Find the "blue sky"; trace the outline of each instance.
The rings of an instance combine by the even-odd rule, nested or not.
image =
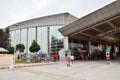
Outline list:
[[[41,17],[41,16],[45,16],[53,14],[63,13],[64,12],[68,12],[75,16],[80,18],[81,17],[86,15],[104,6],[116,0],[0,0],[0,28],[4,28],[8,26],[16,23],[19,22],[34,18]]]

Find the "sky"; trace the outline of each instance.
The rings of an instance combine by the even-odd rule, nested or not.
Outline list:
[[[68,12],[73,15],[79,18],[80,18],[100,8],[101,8],[106,5],[111,3],[112,2],[116,0],[0,0],[0,28],[4,28],[13,24],[23,21],[39,17],[55,14],[61,13]]]

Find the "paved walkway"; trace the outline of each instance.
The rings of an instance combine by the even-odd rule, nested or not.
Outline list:
[[[71,67],[67,67],[66,64],[66,62],[60,62],[57,64],[49,65],[39,66],[27,67],[17,68],[13,71],[7,70],[9,69],[4,69],[0,70],[0,79],[3,80],[17,80],[15,79],[20,80],[119,80],[120,78],[120,61],[112,61],[112,64],[108,65],[107,66],[106,61],[77,61],[73,63]]]
[[[13,56],[8,54],[5,54],[1,55],[0,53],[0,69],[8,69],[9,67],[13,62]],[[16,68],[23,67],[27,67],[36,66],[47,65],[56,64],[58,62],[48,62],[50,63],[46,62],[42,62],[44,63],[34,63],[26,64],[28,63],[24,64],[15,64],[14,67]]]
[[[0,54],[0,69],[3,68],[4,68],[10,65],[12,60],[12,57],[14,56],[5,54]]]
[[[20,64],[16,64],[15,63],[14,68],[27,67],[38,66],[49,65],[58,64],[58,62],[44,62],[42,63],[32,63]],[[11,64],[7,65],[0,65],[0,69],[9,69],[10,65]]]

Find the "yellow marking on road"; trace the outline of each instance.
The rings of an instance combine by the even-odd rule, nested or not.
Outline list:
[[[35,74],[43,76],[49,78],[51,80],[83,80],[81,79],[69,76],[60,75],[46,72],[34,70],[26,68],[20,68],[18,69],[26,72]]]

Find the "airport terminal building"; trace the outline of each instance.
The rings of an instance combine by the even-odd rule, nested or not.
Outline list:
[[[44,53],[58,53],[59,50],[63,48],[64,40],[62,34],[57,30],[60,28],[78,19],[78,18],[68,13],[61,13],[59,14],[51,15],[38,18],[28,20],[21,22],[8,26],[10,28],[10,32],[11,46],[15,46],[16,44],[20,44],[20,43],[25,45],[25,51],[23,52],[28,53],[29,53],[29,48],[32,43],[33,40],[36,40],[38,44],[39,44],[41,49],[43,52]]]
[[[100,49],[102,50],[108,48],[112,48],[113,51],[120,51],[120,1],[117,0],[110,4],[87,15],[83,17],[78,19],[78,18],[68,13],[64,13],[53,15],[47,16],[29,20],[14,24],[10,26],[9,25],[11,37],[11,45],[13,46],[19,43],[20,43],[24,44],[26,48],[25,52],[28,53],[29,51],[29,46],[30,46],[32,41],[35,40],[37,41],[41,48],[44,53],[55,53],[59,51],[60,49],[64,48],[66,51],[66,49],[70,49],[77,55],[75,56],[79,56],[79,49],[83,48],[87,50],[88,50],[89,53],[93,53],[93,50],[96,49]]]

